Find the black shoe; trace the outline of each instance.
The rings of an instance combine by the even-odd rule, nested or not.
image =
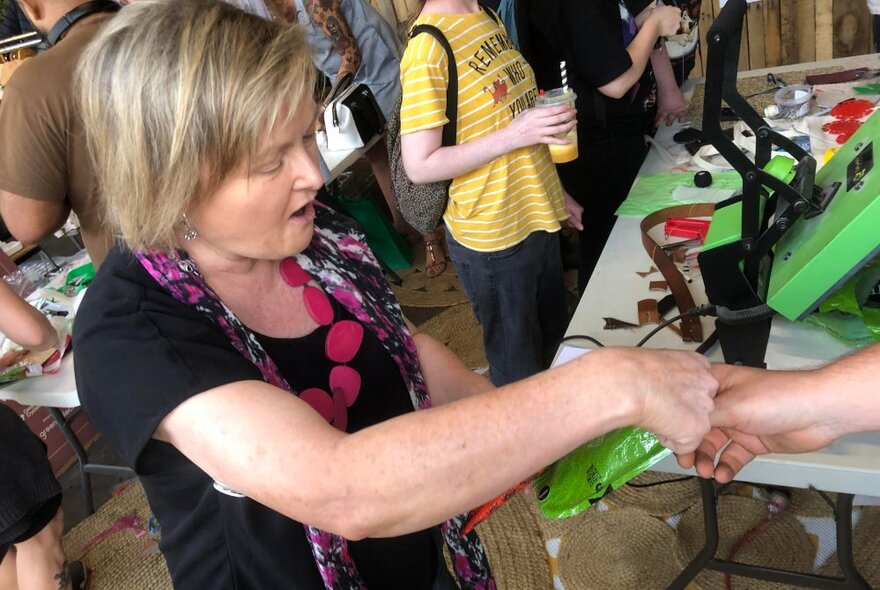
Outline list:
[[[88,571],[83,562],[78,560],[72,562],[67,565],[67,574],[71,584],[72,590],[85,590],[88,576]]]

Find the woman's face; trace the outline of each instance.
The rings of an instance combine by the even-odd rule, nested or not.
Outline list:
[[[318,150],[314,135],[315,105],[309,101],[300,108],[292,120],[280,123],[270,132],[252,161],[243,163],[211,196],[188,213],[189,224],[199,233],[195,239],[218,255],[228,259],[278,260],[303,251],[311,241],[315,213],[313,201],[323,182],[318,163]]]

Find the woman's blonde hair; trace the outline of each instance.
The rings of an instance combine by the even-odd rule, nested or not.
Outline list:
[[[176,234],[187,209],[213,193],[231,173],[255,154],[267,133],[281,118],[293,119],[297,109],[313,98],[315,73],[307,40],[298,25],[282,26],[244,12],[224,2],[213,0],[140,0],[122,10],[108,22],[82,55],[77,72],[78,100],[108,224],[131,249],[171,249],[177,245]]]

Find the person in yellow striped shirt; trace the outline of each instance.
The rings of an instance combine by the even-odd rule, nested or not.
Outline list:
[[[547,367],[565,330],[568,317],[559,246],[558,233],[564,220],[580,230],[582,208],[563,190],[546,145],[567,142],[554,136],[572,128],[576,122],[571,107],[533,108],[538,94],[532,70],[493,15],[484,11],[475,0],[426,0],[414,24],[434,25],[444,33],[454,53],[458,74],[458,108],[456,145],[441,147],[442,129],[447,122],[445,111],[448,76],[447,55],[439,41],[429,34],[418,35],[409,42],[401,62],[403,101],[401,109],[401,144],[404,167],[413,182],[422,183],[452,179],[449,202],[444,217],[450,256],[482,329],[492,382],[500,386],[534,374]]]

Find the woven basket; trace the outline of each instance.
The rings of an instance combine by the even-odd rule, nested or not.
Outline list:
[[[804,573],[812,573],[816,550],[810,538],[790,510],[776,517],[763,531],[755,533],[736,554],[735,561]],[[725,559],[731,548],[744,534],[766,515],[766,502],[745,497],[724,495],[718,499],[718,513],[720,540],[717,557]],[[681,559],[686,565],[697,553],[704,543],[703,513],[701,506],[695,506],[684,513],[676,531],[682,553]],[[787,589],[791,586],[765,582],[743,577],[736,577],[734,584],[736,590]],[[707,590],[724,588],[724,575],[716,572],[704,571],[696,579],[698,587]]]
[[[650,487],[636,487],[629,485],[624,485],[605,498],[606,503],[614,507],[627,507],[640,509],[653,516],[666,517],[680,513],[700,503],[700,489],[697,477],[681,481],[676,481]],[[681,477],[665,473],[645,472],[630,482],[637,485],[654,484],[678,479]]]
[[[488,519],[476,528],[486,550],[498,590],[526,590],[552,588],[553,584],[542,537],[539,526],[540,517],[534,496],[529,493],[518,493],[512,497]]]
[[[664,522],[641,511],[633,509],[622,509],[601,512],[589,510],[587,516],[579,521],[580,529],[563,536],[559,551],[559,574],[566,590],[644,589],[665,588],[682,569],[674,531]]]

